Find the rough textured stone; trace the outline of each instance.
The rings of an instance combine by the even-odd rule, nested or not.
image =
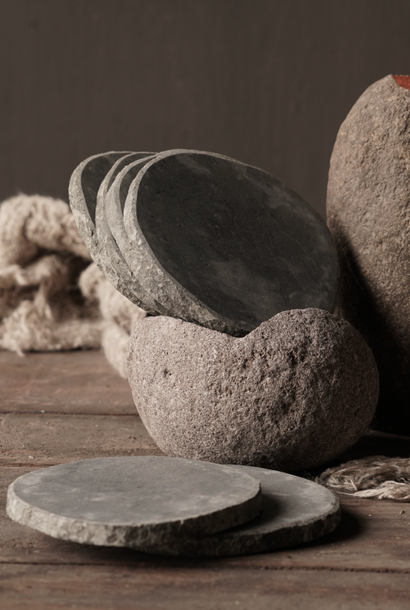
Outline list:
[[[70,206],[84,241],[94,261],[112,284],[134,303],[141,306],[142,302],[140,296],[141,290],[138,280],[129,269],[113,239],[106,233],[101,237],[103,221],[102,204],[106,190],[110,186],[109,178],[116,173],[117,163],[127,159],[131,155],[143,157],[151,153],[109,152],[92,156],[83,161],[74,171],[71,177],[69,187],[69,194]],[[101,187],[103,195],[97,197]],[[98,220],[99,233],[96,226]]]
[[[137,409],[151,437],[166,454],[217,462],[269,466],[280,470],[295,471],[324,463],[352,445],[366,429],[374,413],[378,392],[377,368],[370,350],[358,332],[347,322],[323,310],[306,309],[281,312],[243,338],[237,338],[176,319],[164,317],[152,317],[137,322],[130,341],[128,376]]]
[[[124,207],[124,227],[128,236],[128,244],[122,239],[120,248],[131,269],[147,293],[173,316],[234,335],[243,335],[282,310],[315,306],[331,311],[334,305],[338,267],[336,251],[325,223],[300,197],[263,171],[217,154],[196,151],[174,150],[159,154],[142,168],[129,187]]]
[[[19,478],[8,488],[7,511],[12,519],[57,538],[95,545],[122,546],[135,546],[168,543],[185,536],[199,536],[218,532],[248,521],[259,514],[262,499],[259,481],[243,471],[234,470],[230,467],[194,461],[149,456],[102,458],[69,463],[29,473]]]
[[[250,522],[216,535],[199,538],[181,538],[172,544],[144,545],[140,550],[147,552],[178,556],[230,556],[266,552],[297,545],[317,539],[333,531],[340,521],[340,501],[327,489],[311,481],[281,472],[247,466],[230,466],[247,473],[259,480],[262,488],[262,512]]]
[[[394,77],[389,75],[368,88],[353,107],[339,131],[331,159],[327,203],[328,223],[338,248],[341,264],[341,294],[340,313],[359,329],[373,350],[380,372],[380,399],[373,426],[381,430],[403,433],[410,433],[410,163],[410,77]]]

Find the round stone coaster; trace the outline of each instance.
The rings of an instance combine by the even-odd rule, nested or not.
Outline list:
[[[235,335],[243,335],[283,310],[308,308],[333,309],[337,285],[338,265],[335,247],[325,223],[302,198],[264,171],[217,154],[188,150],[172,150],[158,154],[141,169],[129,188],[124,207],[124,226],[128,236],[128,245],[120,248],[129,266],[151,298],[165,306],[172,316]]]
[[[234,471],[246,473],[260,480],[262,489],[262,509],[259,515],[250,522],[216,535],[186,539],[180,539],[171,544],[144,544],[135,548],[151,553],[179,556],[231,556],[267,552],[297,545],[318,539],[334,530],[340,521],[340,504],[338,498],[329,490],[311,481],[282,472],[247,466],[230,466]]]
[[[261,501],[260,483],[246,472],[223,465],[177,458],[140,456],[136,457],[101,458],[69,463],[35,471],[20,477],[9,486],[7,498],[7,513],[14,520],[56,538],[88,544],[139,548],[143,545],[173,544],[180,537],[205,535],[221,531],[252,519],[259,513]]]
[[[101,240],[102,228],[106,224],[102,212],[105,194],[116,174],[123,166],[118,163],[130,163],[134,159],[147,157],[154,153],[144,152],[135,153],[127,152],[108,152],[89,157],[79,164],[72,174],[69,186],[69,198],[70,206],[84,241],[93,260],[111,283],[125,296],[140,307],[143,303],[141,296],[141,289],[138,280],[130,270],[110,233],[106,231]],[[97,223],[100,227],[97,232]]]

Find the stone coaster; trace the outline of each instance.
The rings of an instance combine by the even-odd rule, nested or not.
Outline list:
[[[141,291],[138,281],[128,268],[119,250],[111,236],[105,235],[101,243],[101,199],[97,197],[101,190],[104,194],[111,183],[105,178],[114,176],[119,162],[129,159],[132,155],[133,161],[137,157],[143,158],[153,153],[109,152],[92,156],[83,161],[74,171],[71,177],[69,187],[69,194],[70,206],[84,241],[94,261],[110,282],[128,298],[141,307],[142,301],[139,295]],[[100,231],[98,234],[96,226],[97,222],[100,226]]]
[[[338,267],[336,252],[331,236],[323,220],[297,195],[266,172],[220,155],[198,151],[174,150],[159,154],[142,168],[130,186],[124,208],[124,224],[128,237],[128,245],[120,247],[125,259],[145,290],[173,316],[234,335],[244,335],[282,310],[312,307],[331,310],[334,306]]]
[[[145,282],[141,281],[144,275],[139,269],[137,264],[130,265],[135,249],[129,243],[123,220],[123,210],[130,185],[139,172],[154,156],[142,158],[135,158],[135,155],[129,155],[130,162],[126,164],[127,158],[120,160],[107,175],[100,188],[98,196],[97,225],[98,238],[104,250],[101,254],[101,258],[105,267],[110,268],[116,267],[116,280],[115,287],[123,294],[146,311],[152,315],[168,315],[169,311],[162,304],[153,298]],[[129,297],[130,275],[139,283],[134,291],[137,298]],[[127,267],[127,272],[123,271],[123,266]],[[117,262],[121,257],[121,265]]]
[[[144,544],[142,550],[146,552],[178,556],[227,556],[260,553],[297,545],[317,539],[333,531],[340,521],[340,504],[338,498],[327,489],[311,481],[281,472],[247,466],[231,466],[232,469],[250,474],[261,482],[262,492],[262,512],[250,522],[219,534],[201,538],[181,539],[170,545],[162,544],[151,546]]]
[[[146,162],[153,158],[154,154],[144,153],[132,153],[119,159],[111,168],[102,182],[98,191],[95,216],[96,234],[99,251],[98,255],[99,265],[104,274],[117,290],[137,305],[144,308],[146,312],[154,315],[158,314],[158,306],[151,298],[149,294],[145,293],[137,276],[132,273],[120,250],[118,236],[112,229],[112,223],[107,213],[107,203],[113,199],[110,194],[117,182],[116,177],[129,167],[143,167]],[[124,200],[127,192],[125,183],[118,194],[118,198],[122,195]],[[120,213],[122,222],[122,211]],[[162,313],[166,313],[165,309]]]
[[[370,86],[357,101],[340,127],[331,157],[327,197],[327,213],[328,223],[339,252],[341,267],[340,313],[358,329],[373,351],[380,373],[380,398],[372,427],[389,433],[410,434],[410,284],[409,280],[410,242],[410,172],[409,153],[410,131],[410,77],[405,75],[388,75]]]
[[[89,157],[77,166],[70,179],[69,192],[70,206],[80,230],[83,239],[91,255],[95,261],[99,258],[99,245],[96,238],[95,221],[95,215],[98,190],[106,175],[113,165],[121,158],[131,153],[129,152],[108,152]]]
[[[201,536],[227,529],[254,518],[260,512],[261,500],[260,482],[243,471],[235,470],[227,466],[177,458],[141,456],[137,457],[102,458],[69,463],[29,473],[19,478],[8,487],[7,512],[12,519],[56,538],[97,545],[138,547],[144,544],[150,545],[167,543],[172,544],[178,537]]]
[[[244,337],[238,338],[166,316],[147,317],[136,322],[129,344],[128,363],[128,378],[137,410],[149,434],[166,455],[227,464],[245,464],[292,472],[309,469],[329,461],[353,445],[367,429],[375,412],[378,395],[378,378],[377,367],[371,351],[359,333],[346,321],[323,310],[306,308],[281,312]]]

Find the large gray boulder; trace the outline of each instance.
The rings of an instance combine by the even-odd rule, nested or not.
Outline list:
[[[366,429],[373,416],[378,396],[378,373],[372,353],[360,335],[348,322],[320,309],[303,309],[281,312],[243,338],[237,338],[171,317],[151,317],[137,322],[130,343],[128,375],[135,403],[149,434],[167,455],[227,463],[255,465],[290,471],[312,468],[331,459],[356,442]]]
[[[339,130],[330,163],[327,205],[328,225],[338,247],[341,269],[341,298],[338,311],[360,331],[372,349],[379,367],[380,379],[380,400],[373,426],[382,431],[410,433],[410,168],[410,77],[389,75],[368,88],[353,107]]]

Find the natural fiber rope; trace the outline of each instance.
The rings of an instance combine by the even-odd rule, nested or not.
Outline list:
[[[338,492],[347,493],[362,498],[366,498],[394,500],[400,502],[410,502],[410,458],[394,458],[382,456],[372,456],[350,461],[341,465],[328,469],[316,478],[317,482]]]

